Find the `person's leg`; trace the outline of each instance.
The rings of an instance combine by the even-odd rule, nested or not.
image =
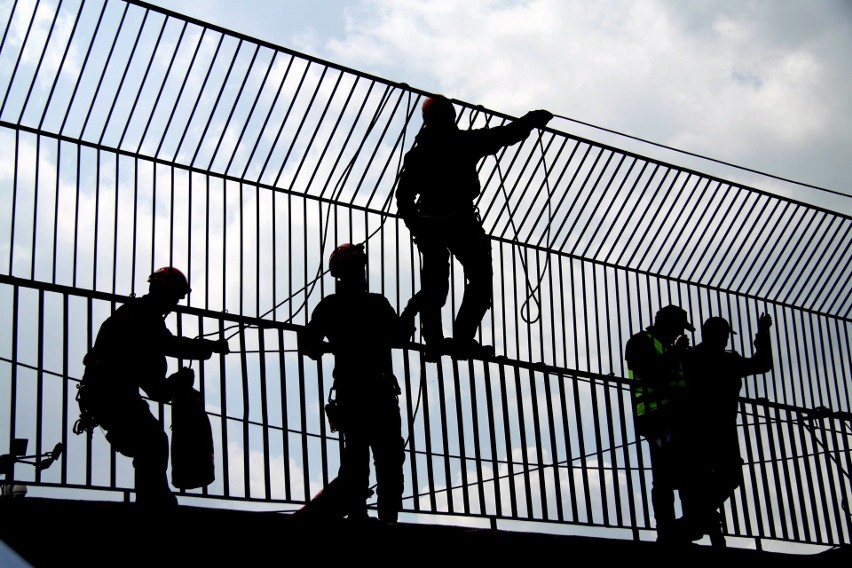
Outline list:
[[[412,299],[420,313],[423,340],[428,345],[435,347],[439,346],[444,336],[441,315],[441,310],[446,302],[449,290],[450,260],[449,252],[442,242],[423,240],[419,246],[422,260],[421,281],[421,289]]]
[[[363,418],[350,419],[349,426],[344,434],[344,444],[341,456],[341,465],[338,477],[341,481],[343,488],[340,497],[340,506],[345,516],[354,519],[368,518],[366,500],[372,494],[369,488],[370,470],[370,441],[368,433],[361,423],[355,421]]]
[[[462,301],[455,319],[453,337],[460,342],[473,340],[484,316],[492,304],[493,292],[493,275],[490,239],[485,234],[480,225],[470,223],[465,227],[461,227],[449,249],[463,267],[466,283]]]
[[[398,514],[402,507],[402,496],[404,484],[404,477],[403,466],[405,459],[404,440],[401,434],[401,421],[398,403],[390,402],[378,412],[373,427],[374,435],[372,447],[376,472],[378,517],[380,521],[392,523],[397,522]]]
[[[168,437],[159,422],[146,407],[143,411],[137,412],[134,419],[133,432],[131,436],[135,438],[135,447],[133,461],[135,472],[136,502],[146,506],[173,506],[177,504],[177,500],[172,492],[168,481],[167,472],[169,456],[169,446]]]
[[[666,541],[676,538],[675,491],[674,477],[672,473],[672,464],[668,450],[659,446],[654,441],[649,439],[652,478],[651,499],[659,541]]]

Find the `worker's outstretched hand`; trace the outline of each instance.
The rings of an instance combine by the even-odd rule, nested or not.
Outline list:
[[[171,375],[168,379],[175,390],[189,388],[193,387],[195,376],[193,369],[187,367],[183,367]]]
[[[534,128],[544,128],[553,117],[553,114],[546,110],[541,109],[528,112],[525,118],[532,124]]]
[[[771,316],[765,313],[761,313],[758,319],[758,332],[767,332],[770,328],[772,324],[772,320]]]

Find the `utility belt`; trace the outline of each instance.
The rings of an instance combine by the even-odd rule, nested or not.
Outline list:
[[[351,415],[357,412],[360,407],[366,407],[372,402],[392,396],[394,401],[398,400],[401,390],[397,379],[393,373],[380,373],[371,380],[360,380],[356,377],[341,380],[337,377],[329,391],[325,412],[332,432],[345,431]]]

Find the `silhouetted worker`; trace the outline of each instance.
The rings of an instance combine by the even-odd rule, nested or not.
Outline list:
[[[490,241],[483,228],[474,202],[481,190],[477,167],[480,160],[524,139],[536,128],[543,128],[554,115],[544,110],[535,110],[508,124],[491,128],[462,130],[457,127],[454,105],[446,97],[438,95],[427,99],[422,106],[423,125],[411,150],[406,154],[396,193],[398,212],[410,231],[422,257],[421,289],[409,302],[402,314],[403,320],[413,322],[414,314],[420,313],[423,339],[432,358],[436,353],[447,352],[462,358],[492,353],[492,348],[483,348],[475,339],[476,331],[492,302],[492,263]],[[453,338],[444,339],[441,317],[441,310],[448,296],[451,254],[462,265],[466,282],[463,298],[453,324]]]
[[[99,425],[105,430],[107,439],[116,451],[133,459],[135,475],[136,503],[148,506],[176,506],[177,501],[169,486],[167,475],[169,447],[167,434],[140,393],[140,388],[153,401],[165,403],[170,402],[177,390],[192,387],[195,372],[185,367],[167,377],[167,357],[207,360],[215,353],[229,353],[226,340],[195,339],[172,335],[163,320],[190,291],[187,280],[181,271],[173,267],[163,267],[149,275],[149,292],[143,296],[131,299],[117,309],[101,326],[94,345],[84,358],[85,370],[78,397],[81,412],[95,421],[83,425],[81,431]]]
[[[368,518],[366,502],[370,494],[370,450],[375,464],[378,520],[385,523],[396,523],[400,509],[404,480],[403,465],[405,458],[398,399],[400,388],[392,369],[392,348],[403,345],[409,339],[395,310],[383,295],[368,292],[365,271],[367,258],[363,246],[346,243],[336,248],[329,258],[330,273],[336,280],[336,292],[322,299],[315,308],[305,328],[299,335],[299,350],[316,361],[325,352],[333,352],[335,359],[332,391],[336,394],[325,409],[331,427],[342,434],[343,446],[338,476],[295,515],[307,518],[347,518],[360,520]]]
[[[692,541],[709,534],[713,546],[726,546],[721,530],[721,507],[741,484],[743,477],[737,421],[739,395],[745,377],[770,372],[774,365],[769,331],[773,322],[768,314],[761,314],[758,319],[754,343],[755,350],[752,357],[746,357],[726,348],[731,334],[735,334],[727,320],[721,317],[709,317],[701,327],[702,341],[684,355],[683,361],[686,380],[687,403],[686,423],[690,443],[686,458],[690,474],[681,495],[687,503],[685,510]]]
[[[681,358],[689,346],[689,338],[683,333],[695,330],[684,310],[677,305],[667,305],[656,313],[653,325],[630,337],[625,346],[625,357],[632,385],[634,416],[637,432],[648,442],[651,464],[652,479],[651,498],[659,542],[679,542],[683,539],[675,513],[675,495],[681,480],[681,438],[679,430],[685,385]]]

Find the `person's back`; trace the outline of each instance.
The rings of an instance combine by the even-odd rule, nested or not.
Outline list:
[[[414,146],[406,155],[400,186],[404,195],[408,185],[419,196],[417,206],[420,214],[439,217],[474,211],[473,203],[480,193],[481,187],[477,165],[484,157],[495,154],[504,147],[518,143],[529,135],[528,120],[519,120],[499,127],[464,130],[457,128],[455,124],[438,127],[426,127],[418,133]]]
[[[335,356],[335,375],[357,373],[362,375],[377,372],[389,372],[391,368],[391,350],[397,340],[397,316],[387,299],[382,295],[364,291],[351,293],[335,293],[324,298],[317,306],[312,315],[308,328],[326,337]]]
[[[164,378],[167,369],[164,334],[169,334],[162,317],[152,309],[147,295],[130,300],[121,306],[102,324],[93,347],[87,355],[85,361],[87,368],[98,371],[92,374],[92,380],[98,382],[97,387],[108,393],[114,405],[141,398],[140,387],[155,400],[161,400],[162,394],[151,379]]]

